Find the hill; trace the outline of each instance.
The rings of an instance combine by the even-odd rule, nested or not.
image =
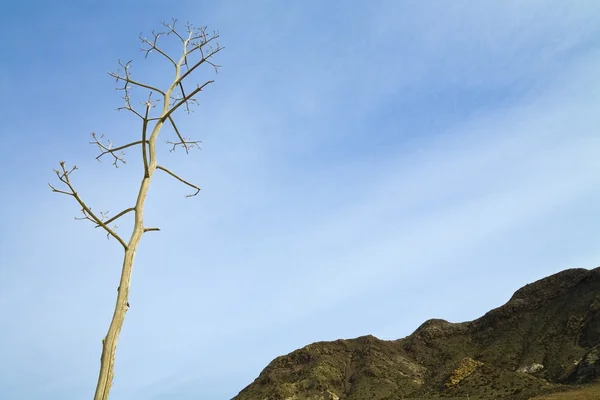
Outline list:
[[[407,337],[387,342],[370,335],[353,339],[314,343],[275,359],[264,369],[256,380],[240,392],[233,400],[389,400],[433,397],[483,399],[526,399],[539,395],[549,395],[539,399],[554,399],[550,393],[573,389],[600,379],[600,267],[592,270],[569,269],[527,285],[515,292],[507,303],[470,322],[452,323],[438,319],[428,320]],[[581,390],[599,390],[598,386],[582,386]],[[577,390],[567,394],[574,397]]]

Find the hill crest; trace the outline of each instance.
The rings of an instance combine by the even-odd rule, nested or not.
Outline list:
[[[515,292],[508,302],[473,321],[453,323],[440,319],[428,319],[407,337],[391,341],[381,340],[371,335],[329,342],[317,342],[275,359],[263,370],[257,379],[238,394],[233,400],[391,400],[415,397],[453,397],[525,399],[532,396],[595,381],[600,378],[600,268],[589,270],[577,268],[562,271],[524,286]]]

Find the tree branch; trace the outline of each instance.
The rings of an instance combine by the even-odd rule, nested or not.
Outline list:
[[[172,126],[174,129],[176,134],[180,140],[180,142],[173,142],[167,141],[168,144],[172,144],[174,146],[171,150],[171,152],[175,150],[177,145],[181,145],[185,148],[186,154],[189,154],[189,149],[195,147],[196,147],[200,148],[199,143],[201,143],[201,141],[190,141],[183,138],[178,129],[174,121],[170,115],[169,118],[170,123],[171,121]]]
[[[199,86],[195,89],[188,95],[175,104],[160,118],[161,122],[163,122],[168,118],[169,118],[172,113],[183,104],[185,103],[204,88],[205,87],[210,84],[214,82],[213,80],[210,80],[206,82],[201,86]]]
[[[154,37],[153,42],[151,42],[140,34],[139,38],[143,43],[148,45],[149,49],[140,48],[141,51],[145,52],[145,58],[147,58],[148,54],[154,50],[155,50],[160,54],[170,61],[174,66],[177,66],[176,62],[167,54],[159,48],[156,44],[159,37],[164,34],[162,32],[156,33],[152,30],[152,34]]]
[[[195,191],[197,192],[185,196],[186,198],[195,196],[199,193],[201,189],[197,186],[192,184],[181,178],[169,170],[161,166],[157,165],[157,167],[155,168],[162,170],[178,180],[183,183],[197,190]]]
[[[146,109],[145,114],[143,119],[142,136],[142,141],[145,143],[147,142],[147,133],[148,117],[150,109],[154,107],[151,100],[152,92],[150,92],[148,99],[146,103]],[[142,148],[142,154],[144,169],[144,177],[147,178],[149,177],[149,166],[146,145],[144,144]]]
[[[90,219],[94,222],[102,227],[109,235],[113,237],[127,250],[127,245],[124,240],[111,229],[98,217],[91,210],[79,196],[70,182],[69,175],[78,168],[75,165],[71,170],[67,170],[65,166],[65,161],[60,161],[59,164],[61,166],[62,172],[55,169],[55,172],[60,181],[67,185],[71,192],[70,193],[57,190],[50,185],[54,192],[55,191],[64,194],[72,195],[80,205],[86,219]]]
[[[205,62],[213,66],[216,72],[220,66],[213,63],[209,61],[211,57],[223,49],[223,47],[217,46],[217,48],[213,50],[205,57],[202,50],[202,45],[198,45],[186,54],[186,57],[190,55],[194,51],[198,49],[201,53],[201,59],[197,62],[190,68],[179,78],[178,83],[181,82],[190,74],[197,68]],[[212,40],[218,37],[218,35],[210,39]]]
[[[185,39],[175,30],[175,26],[178,21],[176,18],[172,18],[172,22],[170,25],[164,22],[161,24],[169,29],[169,31],[167,34],[167,35],[172,34],[176,35],[182,42],[185,42]]]
[[[51,191],[71,196],[73,196],[73,194],[68,192],[62,191],[57,189],[52,185],[49,183],[48,182],[49,187],[53,190]]]
[[[117,88],[117,90],[121,90],[125,91],[125,95],[121,98],[125,101],[126,105],[126,106],[116,108],[117,111],[126,110],[130,111],[141,119],[144,117],[131,106],[129,91],[127,87],[122,87],[124,88]]]
[[[120,61],[122,60],[118,60],[119,65],[124,68],[125,75],[123,78],[120,74],[118,70],[117,73],[111,72],[108,73],[110,76],[115,78],[117,82],[120,80],[125,82],[126,84],[128,83],[160,93],[164,96],[165,94],[163,91],[155,87],[133,80],[130,76],[129,69],[131,66],[132,61],[128,61],[125,65]],[[124,89],[127,89],[127,85],[126,85]]]
[[[95,141],[88,143],[92,144],[96,144],[103,151],[95,158],[99,161],[101,161],[101,157],[105,155],[110,153],[115,159],[113,165],[118,168],[118,161],[126,165],[126,161],[121,157],[126,154],[122,151],[120,155],[116,155],[115,152],[122,150],[126,148],[145,143],[147,144],[147,140],[143,139],[144,140],[129,143],[125,145],[114,148],[111,147],[112,143],[109,141],[108,147],[100,142],[95,132],[91,134]],[[104,135],[100,135],[100,139],[104,137]]]
[[[119,213],[113,217],[112,217],[106,221],[104,221],[105,224],[109,224],[124,215],[132,211],[136,211],[134,207],[131,207]],[[100,227],[102,225],[96,225],[95,229],[96,228]]]
[[[179,82],[179,86],[181,91],[181,95],[182,95],[181,99],[186,98],[185,91],[182,82]],[[188,102],[192,100],[191,98],[187,103],[186,101],[186,110],[188,114],[192,111],[191,110]],[[179,100],[180,99],[176,99],[175,101]],[[194,103],[198,104],[197,101]],[[186,62],[187,64],[187,61]]]

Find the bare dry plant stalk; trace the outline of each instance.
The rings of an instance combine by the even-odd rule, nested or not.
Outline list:
[[[177,20],[173,19],[170,23],[163,23],[165,32],[152,32],[152,38],[140,37],[146,58],[152,52],[157,53],[174,67],[174,79],[166,90],[132,79],[130,71],[131,61],[126,63],[118,62],[122,69],[108,74],[123,86],[117,89],[123,91],[125,105],[117,110],[126,110],[137,116],[142,122],[141,139],[115,148],[111,142],[102,142],[103,135],[92,134],[92,143],[99,148],[100,153],[96,158],[100,160],[107,155],[111,156],[115,167],[125,163],[123,150],[131,147],[140,146],[143,165],[143,173],[135,205],[109,217],[107,212],[94,213],[74,188],[71,176],[78,166],[68,168],[63,160],[59,164],[60,168],[54,170],[64,189],[60,190],[50,184],[51,191],[73,197],[80,206],[83,217],[75,219],[87,220],[106,231],[107,237],[115,239],[122,247],[124,251],[122,269],[114,313],[107,333],[102,342],[101,365],[94,400],[107,400],[113,382],[116,345],[129,306],[128,299],[133,265],[136,250],[144,233],[160,229],[145,226],[143,218],[144,205],[151,180],[155,171],[161,170],[194,190],[185,197],[191,197],[199,194],[200,188],[156,162],[156,144],[161,128],[166,124],[173,128],[176,140],[166,142],[172,146],[171,152],[181,146],[187,153],[191,148],[198,147],[200,142],[191,140],[182,136],[174,120],[174,112],[180,108],[191,113],[191,106],[198,103],[194,97],[214,80],[209,80],[191,90],[185,89],[191,74],[204,64],[209,65],[217,72],[219,66],[211,60],[222,48],[216,41],[219,37],[218,32],[208,33],[206,27],[197,28],[189,24],[185,24],[185,33],[180,33],[176,28]],[[128,243],[117,233],[115,227],[108,226],[131,211],[134,216],[134,225]],[[182,51],[179,59],[172,57],[157,44],[162,36],[170,36],[182,44]],[[148,91],[147,101],[142,102],[142,111],[138,111],[131,103],[131,91],[134,86]],[[159,114],[154,116],[152,111],[157,103],[162,103]],[[158,99],[153,99],[153,95],[157,95]]]

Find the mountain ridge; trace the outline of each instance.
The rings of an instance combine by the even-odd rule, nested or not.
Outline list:
[[[233,400],[391,400],[411,398],[452,397],[525,399],[537,395],[597,381],[600,376],[600,267],[590,270],[579,268],[565,270],[528,284],[517,290],[505,304],[472,321],[453,323],[440,319],[430,319],[421,324],[411,335],[395,340],[381,340],[371,335],[325,342],[316,342],[274,359],[253,382],[241,391]]]

